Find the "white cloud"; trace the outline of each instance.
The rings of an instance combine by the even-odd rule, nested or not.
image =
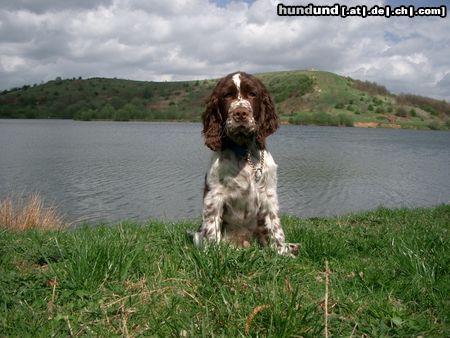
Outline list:
[[[0,1],[0,89],[31,83],[37,83],[57,77],[92,76],[119,77],[143,80],[175,80],[219,77],[237,69],[255,72],[311,68],[327,70],[365,80],[375,81],[396,92],[410,92],[450,100],[448,88],[450,44],[450,21],[442,18],[378,18],[278,17],[276,13],[277,0],[237,1],[178,0],[174,1],[116,0],[102,0],[71,2],[52,0],[32,2],[24,0]],[[326,1],[316,1],[317,4],[330,4]],[[360,4],[355,0],[345,5]],[[380,0],[371,3],[383,4]]]
[[[7,72],[13,72],[17,70],[21,67],[25,65],[25,60],[22,58],[15,56],[1,55],[3,56],[0,56],[0,68]]]

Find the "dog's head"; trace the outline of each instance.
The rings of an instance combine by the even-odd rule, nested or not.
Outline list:
[[[226,76],[219,81],[207,101],[207,106],[205,111],[202,116],[203,128],[203,132],[205,139],[205,144],[214,151],[218,151],[222,150],[229,140],[241,146],[246,147],[256,141],[256,143],[259,149],[265,149],[265,139],[277,129],[279,124],[275,109],[274,104],[265,86],[260,80],[249,74],[242,72],[236,72]]]

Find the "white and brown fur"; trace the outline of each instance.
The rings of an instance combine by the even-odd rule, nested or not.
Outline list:
[[[272,245],[279,254],[291,256],[298,253],[298,244],[285,243],[285,236],[280,223],[277,193],[277,166],[272,157],[265,147],[265,139],[278,128],[278,118],[275,112],[273,101],[261,81],[249,74],[238,72],[228,75],[219,81],[208,100],[206,109],[202,116],[205,144],[213,151],[210,166],[206,174],[203,201],[203,218],[201,228],[196,232],[191,234],[195,245],[201,247],[206,243],[226,241],[241,247],[248,247],[254,239],[262,246]],[[262,167],[262,174],[259,179],[255,177],[254,165]],[[250,154],[253,167],[246,158]]]

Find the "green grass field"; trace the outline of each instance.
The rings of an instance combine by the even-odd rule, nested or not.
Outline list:
[[[390,210],[380,209],[370,212],[332,218],[301,219],[284,216],[283,221],[288,241],[301,243],[300,255],[296,258],[279,257],[270,249],[251,248],[239,250],[224,246],[212,247],[206,251],[198,251],[184,237],[185,229],[196,228],[199,224],[150,222],[145,224],[123,223],[111,226],[86,226],[71,230],[50,231],[40,230],[13,231],[0,228],[0,336],[33,337],[66,336],[169,336],[180,337],[217,336],[318,337],[327,334],[334,337],[446,337],[450,335],[450,205],[435,208]]]

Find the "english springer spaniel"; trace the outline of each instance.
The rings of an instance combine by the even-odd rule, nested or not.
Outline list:
[[[272,157],[265,147],[265,139],[277,130],[279,124],[273,102],[263,83],[252,75],[242,72],[237,72],[228,75],[219,81],[208,100],[206,109],[202,116],[205,144],[214,152],[205,179],[203,203],[203,220],[199,231],[190,234],[195,245],[200,247],[209,242],[217,243],[224,240],[239,247],[249,247],[252,241],[256,240],[261,246],[272,245],[280,255],[292,256],[298,253],[298,244],[285,243],[285,236],[280,223],[277,193],[277,166]]]

